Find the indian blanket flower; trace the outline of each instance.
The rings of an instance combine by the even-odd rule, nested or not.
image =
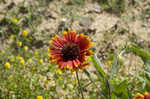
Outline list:
[[[150,99],[150,93],[146,92],[145,93],[144,95],[140,93],[137,93],[135,97],[132,99]]]
[[[92,50],[89,48],[92,48],[93,43],[90,40],[87,35],[81,34],[76,34],[76,31],[70,31],[66,32],[65,30],[64,34],[64,38],[60,38],[62,37],[56,35],[56,37],[52,38],[52,40],[50,42],[50,46],[49,50],[50,54],[49,57],[50,55],[50,61],[54,62],[59,65],[59,68],[62,69],[62,70],[68,68],[66,69],[71,69],[71,71],[77,71],[77,70],[85,68],[87,65],[88,67],[88,63],[86,57],[86,56],[90,56],[92,54]]]

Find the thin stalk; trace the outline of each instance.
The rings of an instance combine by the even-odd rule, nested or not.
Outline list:
[[[81,86],[78,74],[78,72],[76,72],[76,76],[78,81],[78,84],[80,88],[80,92],[82,97],[82,99],[84,99],[83,91]]]
[[[110,84],[107,78],[106,79],[106,85],[108,89],[108,99],[111,99],[111,93]]]

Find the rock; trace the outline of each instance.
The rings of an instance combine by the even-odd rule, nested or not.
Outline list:
[[[96,3],[94,3],[93,6],[94,9],[93,9],[95,12],[100,13],[101,11],[100,4]]]
[[[101,13],[101,9],[100,4],[96,3],[92,3],[94,4],[90,4],[88,8],[89,8],[88,12],[86,13]]]
[[[79,25],[85,27],[90,26],[92,23],[92,19],[89,17],[84,17],[80,19]]]

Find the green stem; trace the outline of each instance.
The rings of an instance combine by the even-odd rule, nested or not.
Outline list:
[[[80,92],[82,97],[82,99],[84,99],[83,91],[81,86],[78,74],[78,72],[76,72],[76,76],[78,81],[78,84],[80,88]]]

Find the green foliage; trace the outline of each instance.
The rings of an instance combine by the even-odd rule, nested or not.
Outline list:
[[[125,11],[126,9],[126,4],[127,6],[126,2],[127,4],[126,0],[98,0],[98,2],[99,2],[101,7],[104,9],[106,9],[106,11],[111,12],[117,13],[121,13]]]
[[[71,5],[75,4],[79,4],[77,5],[85,4],[83,3],[87,0],[69,0],[68,4],[73,4]]]
[[[95,53],[93,56],[91,56],[92,61],[94,66],[100,75],[100,77],[104,78],[105,76],[104,68],[99,60],[96,55]]]

